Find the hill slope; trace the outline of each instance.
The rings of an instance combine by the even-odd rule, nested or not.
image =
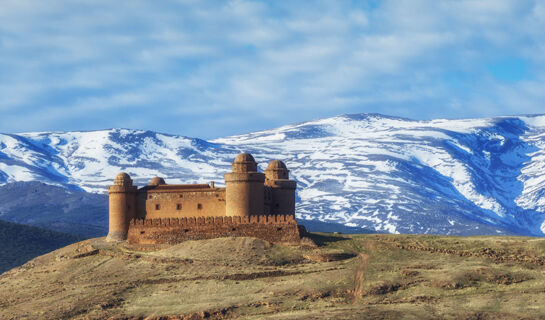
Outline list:
[[[41,228],[33,227],[6,222],[0,220],[0,273],[20,265],[35,257],[75,242],[80,241],[77,237],[72,235],[46,230]]]
[[[144,252],[94,239],[71,245],[35,259],[24,265],[0,275],[0,319],[11,319],[163,319],[329,319],[542,319],[545,315],[545,240],[515,237],[467,237],[379,235],[337,236],[315,235],[314,239],[321,244],[320,248],[285,247],[250,238],[227,238],[187,242],[160,251]]]
[[[79,236],[83,238],[97,237],[107,235],[107,195],[90,193],[80,190],[69,189],[57,186],[48,185],[40,182],[31,181],[29,182],[18,182],[10,183],[0,186],[0,219],[11,222],[35,226]]]
[[[286,162],[298,184],[297,217],[392,233],[427,233],[460,235],[483,234],[510,234],[543,235],[545,214],[545,116],[508,117],[483,119],[415,121],[372,114],[340,116],[281,127],[276,129],[219,139],[209,142],[198,139],[138,130],[117,129],[89,132],[0,134],[0,182],[39,180],[48,183],[102,193],[118,171],[126,171],[142,186],[154,175],[165,176],[170,183],[206,182],[211,180],[222,181],[222,175],[230,170],[230,162],[241,151],[252,152],[263,170],[269,159],[280,158]]]

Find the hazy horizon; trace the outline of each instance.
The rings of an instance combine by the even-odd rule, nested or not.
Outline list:
[[[353,113],[351,114],[342,114],[334,115],[330,117],[326,117],[310,119],[297,122],[292,122],[281,124],[275,127],[265,127],[261,129],[253,131],[243,131],[224,136],[211,137],[189,136],[165,131],[127,127],[120,127],[100,128],[84,130],[49,130],[35,131],[13,132],[9,134],[21,134],[47,132],[55,133],[74,132],[85,132],[104,131],[118,129],[151,131],[163,134],[172,135],[184,136],[192,138],[202,139],[208,141],[219,139],[231,136],[243,135],[255,132],[273,130],[281,127],[325,119],[339,116],[362,115],[364,114],[369,115],[377,115],[389,118],[397,118],[412,121],[422,121],[445,120],[463,120],[495,118],[526,117],[530,117],[545,116],[545,113],[523,114],[503,115],[501,116],[489,117],[445,118],[423,119],[417,119],[405,117],[394,116],[378,113]],[[0,132],[1,133],[7,133],[5,132]]]

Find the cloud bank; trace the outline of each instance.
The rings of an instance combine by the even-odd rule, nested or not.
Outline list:
[[[44,1],[5,0],[0,9],[0,130],[4,132],[51,130],[86,130],[115,127],[139,128],[209,138],[275,127],[283,124],[346,113],[375,112],[419,119],[473,117],[545,112],[545,5],[538,1],[421,1],[417,0],[367,1],[160,1]]]

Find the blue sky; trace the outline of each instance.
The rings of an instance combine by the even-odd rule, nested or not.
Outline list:
[[[520,114],[545,113],[545,2],[520,0],[458,1],[417,0],[367,1],[139,1],[82,0],[78,1],[51,0],[47,1],[3,0],[0,6],[0,132],[90,130],[117,127],[145,129],[204,138],[211,138],[277,127],[285,124],[348,113],[374,112],[417,119],[483,117]]]

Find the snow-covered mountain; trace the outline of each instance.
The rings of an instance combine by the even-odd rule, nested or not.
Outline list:
[[[279,158],[285,161],[298,183],[297,218],[333,222],[385,232],[455,234],[508,234],[545,235],[545,115],[480,119],[416,121],[373,114],[359,114],[341,116],[285,126],[275,129],[208,141],[147,131],[120,129],[86,132],[0,134],[0,183],[35,180],[93,192],[103,192],[119,171],[127,171],[138,185],[142,185],[155,175],[166,177],[169,183],[186,183],[214,181],[221,183],[234,157],[242,151],[253,153],[263,170],[269,160]]]

